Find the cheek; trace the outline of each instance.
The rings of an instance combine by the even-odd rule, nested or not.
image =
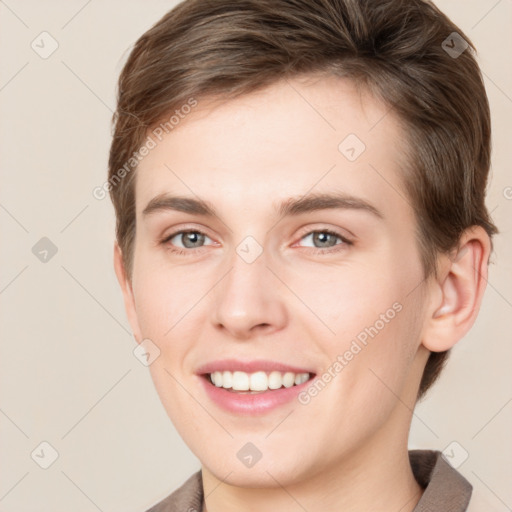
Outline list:
[[[352,335],[377,321],[381,315],[398,302],[404,305],[409,299],[410,292],[420,284],[422,279],[422,271],[419,254],[413,240],[408,236],[409,230],[384,237],[369,250],[362,250],[349,255],[345,263],[336,266],[318,265],[313,268],[305,268],[300,272],[295,272],[293,279],[294,290],[307,306],[317,314],[332,331],[343,336]]]
[[[422,307],[421,299],[408,297],[407,300],[393,300],[398,294],[391,294],[386,301],[382,302],[380,309],[374,309],[374,305],[363,310],[366,318],[360,325],[351,324],[351,330],[338,342],[337,353],[342,355],[344,366],[339,390],[344,396],[346,401],[354,400],[367,406],[359,408],[365,414],[370,410],[374,410],[377,417],[386,416],[396,404],[397,398],[408,396],[410,391],[409,387],[415,383],[416,376],[412,370],[412,365],[421,337],[421,325],[418,321],[421,315]]]
[[[316,322],[317,334],[313,339],[318,336],[319,319],[325,325],[325,335],[321,336],[327,340],[331,339],[330,345],[334,348],[343,346],[343,340],[350,340],[359,333],[379,320],[381,315],[391,309],[388,316],[395,318],[393,304],[402,300],[404,287],[398,279],[389,271],[389,267],[382,271],[382,265],[366,265],[365,267],[347,266],[335,268],[318,268],[315,272],[301,273],[291,281],[291,286],[302,303],[307,306],[310,311],[298,321]],[[314,275],[304,280],[303,275]],[[333,336],[329,338],[329,330]]]
[[[187,319],[208,289],[206,285],[205,276],[201,276],[199,272],[193,271],[182,266],[171,267],[163,262],[155,262],[154,258],[145,257],[142,254],[134,268],[133,289],[138,320],[143,335],[151,339],[164,340],[171,337],[174,329],[178,327],[183,319]]]
[[[389,388],[399,393],[404,383],[419,342],[421,327],[417,320],[421,317],[422,302],[418,291],[411,293],[421,280],[421,267],[408,265],[407,253],[394,254],[390,251],[387,256],[358,267],[330,269],[330,277],[326,274],[315,280],[315,286],[297,285],[298,293],[324,323],[325,329],[320,326],[324,334],[319,338],[319,320],[307,314],[306,328],[310,327],[309,336],[321,343],[323,352],[327,355],[332,373],[342,376],[335,385],[340,393],[347,393],[347,400],[358,395],[361,401],[378,405],[378,400],[394,397]]]

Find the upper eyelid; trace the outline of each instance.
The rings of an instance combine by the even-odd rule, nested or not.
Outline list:
[[[161,240],[168,240],[180,234],[182,234],[190,232],[197,232],[209,237],[209,238],[213,239],[213,237],[212,236],[208,234],[207,229],[203,228],[189,227],[186,226],[176,230],[171,230],[168,234],[161,236]]]
[[[351,241],[352,238],[356,238],[352,234],[348,234],[347,230],[342,228],[336,227],[337,228],[324,226],[318,227],[305,227],[304,230],[299,230],[299,238],[301,239],[308,235],[312,233],[319,232],[330,232],[346,240]],[[347,234],[344,233],[347,232]]]
[[[164,238],[169,239],[181,234],[190,233],[199,233],[201,234],[209,237],[209,235],[205,232],[199,229],[181,229],[177,231],[173,231],[167,235],[164,236]]]

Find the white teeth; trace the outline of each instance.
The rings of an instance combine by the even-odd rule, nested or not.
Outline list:
[[[286,388],[290,387],[294,385],[295,378],[295,374],[291,372],[288,372],[284,374],[283,379],[283,384]]]
[[[260,371],[251,374],[249,378],[249,383],[248,387],[253,391],[266,391],[268,388],[268,377],[264,371]],[[236,390],[235,386],[233,386]],[[243,372],[238,372],[241,373]]]
[[[268,387],[271,389],[279,389],[282,385],[282,376],[281,372],[276,371],[272,371],[269,375],[268,380]]]
[[[249,375],[243,372],[235,371],[232,376],[232,387],[233,389],[242,391],[249,390]],[[223,376],[222,379],[223,382]]]
[[[238,391],[264,391],[278,389],[283,386],[287,388],[304,383],[310,378],[310,373],[298,373],[288,372],[282,373],[278,371],[273,371],[268,374],[264,371],[260,371],[250,374],[240,371],[236,371],[232,372],[228,371],[217,371],[210,374],[210,381],[217,387],[221,387]]]
[[[226,388],[231,388],[233,385],[233,376],[231,372],[227,371],[226,371],[221,374],[222,377],[221,382],[223,387]]]

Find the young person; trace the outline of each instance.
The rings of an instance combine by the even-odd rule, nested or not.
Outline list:
[[[450,350],[474,324],[484,292],[494,227],[484,202],[490,159],[490,114],[485,90],[470,39],[431,3],[420,0],[188,0],[175,7],[137,41],[120,75],[108,184],[117,219],[114,262],[134,336],[147,357],[152,379],[170,419],[201,464],[201,469],[151,511],[368,511],[464,511],[471,498],[471,485],[435,451],[406,449],[413,408],[436,379]]]

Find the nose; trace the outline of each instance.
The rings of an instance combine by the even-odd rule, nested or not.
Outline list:
[[[254,261],[249,263],[235,253],[231,261],[231,266],[229,271],[213,290],[213,303],[212,320],[216,329],[224,330],[236,339],[245,340],[256,335],[267,334],[280,330],[287,324],[287,311],[284,300],[283,286],[267,266],[268,261],[264,252]]]

